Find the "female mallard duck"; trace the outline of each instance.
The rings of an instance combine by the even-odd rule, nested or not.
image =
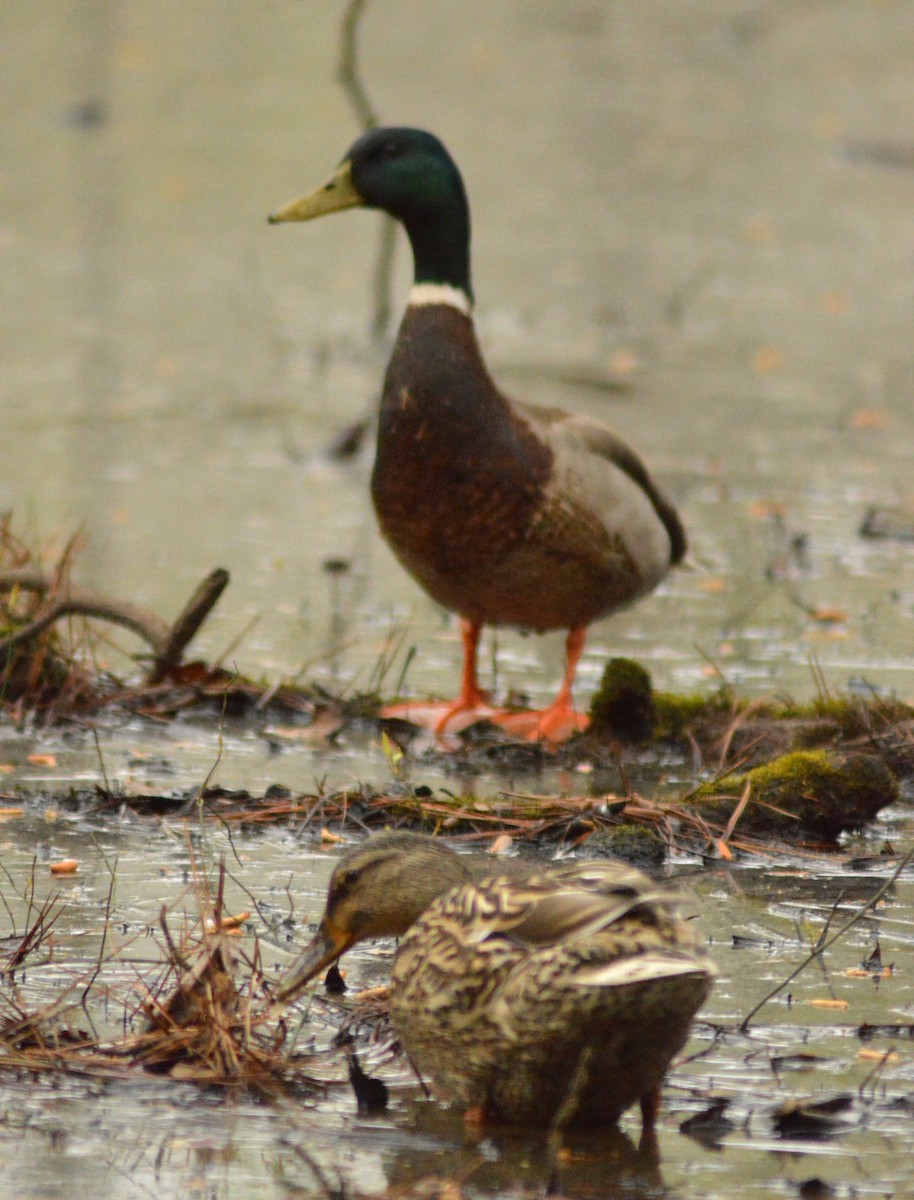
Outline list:
[[[391,1015],[404,1049],[419,1072],[430,1077],[445,1096],[493,1118],[513,1123],[610,1124],[638,1100],[647,1129],[655,1120],[662,1080],[672,1058],[685,1041],[693,1018],[709,991],[715,972],[690,925],[677,916],[675,898],[637,870],[617,862],[594,862],[551,868],[519,879],[506,874],[480,874],[473,861],[422,835],[397,833],[375,836],[345,854],[331,875],[325,911],[316,935],[289,970],[277,994],[287,1000],[357,941],[382,936],[402,937],[391,972]]]
[[[519,735],[556,742],[587,726],[587,717],[573,710],[572,683],[589,623],[629,604],[653,589],[685,553],[687,539],[676,511],[656,487],[638,456],[612,430],[592,419],[509,400],[493,383],[480,353],[472,318],[469,209],[460,173],[443,144],[431,133],[409,128],[378,128],[358,138],[332,177],[314,191],[271,214],[270,222],[307,220],[354,206],[382,209],[403,223],[412,246],[416,278],[384,381],[371,492],[382,532],[398,559],[434,600],[461,617],[464,657],[460,694],[451,704],[402,705],[386,711],[442,731],[457,730],[484,716]],[[484,623],[536,630],[568,629],[565,676],[553,704],[538,713],[508,714],[492,708],[476,679],[476,646]]]

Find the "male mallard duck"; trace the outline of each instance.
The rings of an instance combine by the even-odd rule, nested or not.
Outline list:
[[[307,220],[354,206],[382,209],[403,223],[412,246],[416,278],[384,381],[371,492],[382,532],[399,560],[434,600],[461,617],[464,657],[460,694],[450,705],[403,705],[387,711],[443,731],[460,729],[483,716],[532,739],[562,740],[588,723],[573,707],[572,684],[588,624],[625,606],[652,590],[685,553],[686,536],[676,511],[657,488],[638,456],[609,428],[590,418],[511,401],[495,386],[481,355],[472,320],[469,210],[461,175],[443,144],[431,133],[409,128],[379,128],[359,137],[331,177],[314,191],[271,214],[270,222]],[[484,623],[536,630],[568,629],[565,676],[553,704],[538,713],[508,714],[491,708],[476,678],[476,646]]]
[[[325,911],[316,936],[291,966],[279,989],[278,999],[289,998],[357,941],[382,936],[402,937],[391,972],[391,1016],[405,1051],[419,1072],[430,1076],[445,1096],[493,1118],[518,1124],[610,1124],[638,1100],[646,1129],[654,1123],[662,1080],[671,1060],[686,1040],[692,1019],[709,992],[715,972],[692,927],[677,915],[675,898],[634,868],[609,860],[563,866],[515,878],[488,862],[488,875],[432,837],[404,833],[379,834],[345,853],[331,875]]]

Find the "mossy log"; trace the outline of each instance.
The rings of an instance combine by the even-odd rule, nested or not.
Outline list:
[[[865,754],[845,754],[816,750],[789,753],[744,774],[731,774],[722,780],[702,785],[688,800],[707,819],[724,825],[749,786],[749,800],[739,820],[739,828],[754,834],[772,833],[784,838],[801,832],[832,842],[844,831],[859,828],[898,798],[898,783],[881,757]]]

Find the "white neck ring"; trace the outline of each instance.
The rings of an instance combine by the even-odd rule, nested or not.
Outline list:
[[[467,294],[460,288],[447,284],[419,283],[412,286],[409,296],[409,306],[446,305],[455,308],[465,316],[470,317],[472,310],[472,304]]]

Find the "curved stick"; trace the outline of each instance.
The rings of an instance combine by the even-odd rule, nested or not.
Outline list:
[[[94,591],[66,584],[60,585],[43,572],[33,568],[15,568],[0,573],[0,593],[21,589],[50,597],[28,624],[0,641],[0,665],[5,664],[16,647],[27,643],[64,616],[80,615],[103,620],[128,628],[149,645],[156,660],[146,682],[155,683],[180,662],[182,653],[202,624],[229,581],[229,573],[223,569],[216,569],[199,585],[174,624],[170,626],[157,615],[132,603],[113,600]]]

